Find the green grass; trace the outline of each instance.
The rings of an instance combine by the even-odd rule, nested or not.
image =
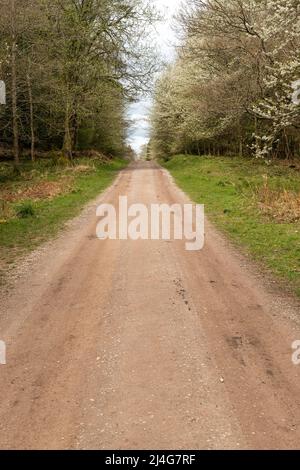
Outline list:
[[[18,257],[32,250],[42,243],[55,236],[68,220],[78,215],[86,203],[95,197],[111,184],[118,172],[127,165],[126,161],[117,159],[105,163],[97,160],[80,159],[71,168],[56,166],[50,161],[44,161],[33,164],[24,163],[21,168],[21,175],[14,175],[10,164],[0,164],[0,190],[12,191],[15,193],[22,189],[27,188],[42,181],[62,181],[63,176],[67,179],[69,186],[67,191],[52,198],[35,200],[23,200],[9,203],[9,210],[10,216],[6,221],[1,219],[0,228],[0,275],[3,279],[7,266],[15,262]],[[86,165],[86,171],[77,173],[75,168],[79,166]]]
[[[172,157],[168,162],[161,162],[171,173],[180,187],[196,202],[205,204],[207,213],[216,226],[229,235],[231,239],[241,246],[257,260],[262,262],[274,274],[279,278],[287,282],[294,292],[300,296],[300,221],[289,222],[279,221],[274,217],[267,215],[261,210],[257,196],[267,180],[270,191],[281,192],[285,190],[300,194],[300,172],[282,164],[267,165],[263,162],[239,158],[181,156]]]

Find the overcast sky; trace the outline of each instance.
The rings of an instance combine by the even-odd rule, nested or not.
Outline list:
[[[157,25],[155,29],[155,34],[159,51],[161,51],[163,58],[171,62],[174,57],[174,44],[176,40],[174,33],[172,30],[172,17],[177,12],[182,0],[152,0],[153,2],[163,14],[164,20]],[[149,139],[149,129],[148,118],[151,105],[150,99],[145,99],[133,104],[129,108],[129,116],[134,122],[130,130],[128,140],[130,145],[138,152],[143,144],[147,143]]]

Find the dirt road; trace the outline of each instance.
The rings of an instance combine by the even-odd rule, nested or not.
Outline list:
[[[186,198],[174,185],[166,172],[150,163],[139,163],[122,172],[112,187],[96,201],[57,239],[36,252],[21,266],[8,293],[1,293],[0,339],[7,342],[7,366],[0,366],[0,448],[51,449],[199,449],[298,448],[300,444],[300,366],[293,365],[291,343],[300,338],[300,313],[297,308],[262,285],[261,279],[241,256],[208,224],[206,228],[206,246],[201,252],[187,252],[182,241],[99,241],[95,235],[96,219],[95,208],[100,201],[117,204],[119,195],[128,195],[130,203],[185,202]]]

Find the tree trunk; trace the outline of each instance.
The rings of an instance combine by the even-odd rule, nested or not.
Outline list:
[[[238,143],[239,147],[238,152],[239,150],[239,156],[242,157],[243,157],[243,143],[242,126],[241,121],[239,121],[238,130]]]
[[[239,142],[239,156],[242,157],[243,157],[243,141],[241,136],[240,135]]]
[[[78,131],[79,129],[77,112],[76,111],[73,113],[72,120],[72,128],[71,132],[72,144],[72,149],[77,150],[78,148]]]
[[[258,132],[258,120],[256,115],[254,119],[255,136],[255,141],[256,149],[260,148],[259,147]]]
[[[11,7],[11,17],[12,39],[11,67],[11,83],[12,91],[11,89],[12,97],[12,105],[13,127],[13,138],[14,160],[15,168],[18,169],[19,165],[19,137],[18,120],[17,97],[17,74],[16,69],[17,47],[15,25],[15,13],[16,15],[15,6],[15,2],[16,1],[12,0]]]
[[[291,152],[289,138],[286,130],[285,128],[285,133],[286,149],[286,156],[289,161],[291,158]]]
[[[30,117],[30,121],[31,141],[31,159],[33,163],[35,160],[35,142],[34,121],[34,111],[32,93],[31,80],[30,75],[28,72],[27,77],[28,95],[29,99]]]
[[[69,103],[66,104],[65,119],[64,142],[63,145],[63,154],[66,158],[71,159],[72,159],[72,138],[70,126],[70,107]]]

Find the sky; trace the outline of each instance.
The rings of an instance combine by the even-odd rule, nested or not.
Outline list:
[[[163,15],[163,20],[155,28],[155,33],[158,49],[161,53],[164,59],[170,61],[174,58],[176,37],[172,29],[172,17],[178,10],[182,0],[152,0],[152,1]],[[141,148],[149,139],[149,125],[148,118],[151,106],[151,98],[145,98],[140,100],[140,101],[129,106],[128,114],[133,123],[129,131],[128,141],[135,151],[139,152]]]

